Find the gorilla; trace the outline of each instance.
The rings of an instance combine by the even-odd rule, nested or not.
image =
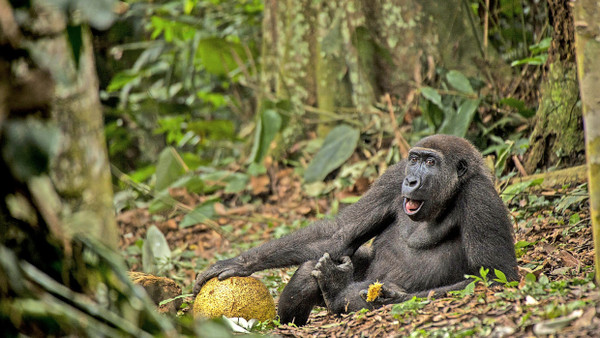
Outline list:
[[[319,220],[304,228],[281,238],[267,242],[230,259],[219,261],[197,276],[193,291],[196,296],[204,283],[214,277],[224,279],[234,276],[247,276],[256,271],[299,265],[297,270],[281,294],[278,305],[278,314],[282,323],[305,324],[314,305],[325,305],[331,313],[335,314],[379,307],[386,304],[400,303],[413,297],[440,296],[448,291],[463,289],[469,282],[464,275],[478,275],[481,267],[503,271],[509,281],[518,279],[512,227],[507,209],[495,190],[489,169],[485,167],[481,154],[472,144],[462,138],[446,135],[434,135],[423,139],[410,149],[408,158],[390,167],[356,203],[344,209],[333,220]],[[380,294],[374,301],[366,302],[366,295],[369,285],[375,282],[383,283]]]

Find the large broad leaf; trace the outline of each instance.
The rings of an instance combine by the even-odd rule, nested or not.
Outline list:
[[[447,72],[446,78],[449,84],[454,88],[459,91],[463,93],[470,94],[474,93],[471,85],[467,77],[460,72],[455,70]]]
[[[453,135],[461,137],[464,137],[473,119],[475,113],[479,105],[480,99],[475,100],[464,100],[459,107],[457,111],[451,110],[449,109],[445,111],[445,119],[438,133]]]
[[[359,130],[353,128],[346,125],[342,125],[334,128],[325,139],[322,147],[309,164],[305,172],[304,177],[306,183],[321,181],[331,172],[343,164],[352,154],[356,148],[360,133]]]
[[[261,162],[268,152],[271,143],[280,129],[282,124],[282,118],[275,110],[267,109],[261,113],[255,132],[252,152],[250,157],[252,162],[257,163]]]
[[[421,94],[428,100],[433,103],[441,109],[444,109],[442,102],[441,96],[437,90],[433,88],[429,87],[422,87],[421,90]]]
[[[171,147],[167,147],[160,153],[158,162],[156,168],[156,181],[155,190],[160,191],[164,189],[181,177],[181,175],[185,173],[186,169],[185,164],[175,149]]]
[[[214,205],[215,201],[209,201],[195,208],[194,210],[187,214],[179,224],[179,228],[185,228],[205,221],[214,217],[215,215]]]
[[[154,225],[148,229],[145,240],[142,247],[142,260],[144,272],[154,274],[161,270],[169,270],[171,267],[171,251],[165,238],[161,231]]]
[[[245,54],[241,45],[218,38],[208,38],[199,41],[197,53],[203,65],[208,72],[217,75],[225,75],[233,70],[239,68],[233,56],[233,53],[236,53],[240,59],[243,59]]]

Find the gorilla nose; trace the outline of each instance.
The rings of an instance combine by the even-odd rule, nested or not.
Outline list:
[[[420,180],[418,177],[412,176],[407,176],[405,179],[403,184],[404,188],[404,193],[409,193],[416,190],[420,187]]]

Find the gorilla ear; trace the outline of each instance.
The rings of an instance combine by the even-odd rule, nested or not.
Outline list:
[[[458,177],[460,177],[464,175],[467,171],[468,168],[467,163],[465,160],[460,160],[457,165],[457,169]]]

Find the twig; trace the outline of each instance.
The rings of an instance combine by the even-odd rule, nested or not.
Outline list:
[[[515,166],[521,175],[522,176],[528,176],[528,174],[527,172],[520,161],[516,155],[513,155],[512,158],[515,165]]]
[[[400,151],[402,158],[407,158],[410,147],[408,143],[404,138],[401,133],[396,120],[392,103],[389,93],[386,93],[384,97],[387,103],[389,113],[392,125],[394,131],[395,139]]]

